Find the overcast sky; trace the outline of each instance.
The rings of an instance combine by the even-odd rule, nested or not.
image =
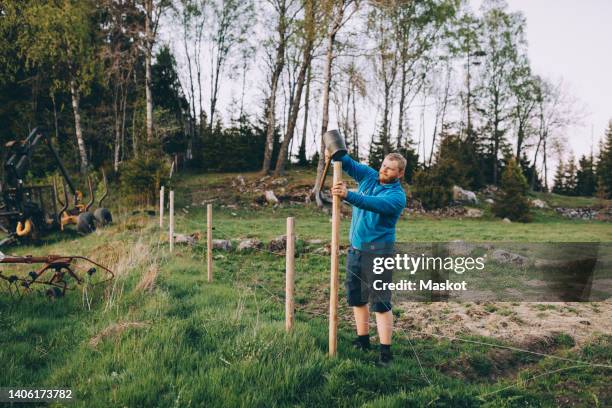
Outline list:
[[[527,21],[527,35],[529,55],[535,73],[554,80],[562,77],[569,90],[586,108],[586,115],[581,126],[574,127],[567,132],[569,147],[578,155],[590,153],[591,139],[591,131],[593,127],[595,144],[603,135],[612,116],[612,22],[612,0],[507,0],[511,11],[523,11]],[[483,1],[471,0],[472,8],[476,11]]]

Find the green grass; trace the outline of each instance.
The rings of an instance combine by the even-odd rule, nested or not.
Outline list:
[[[288,335],[284,330],[284,257],[261,252],[243,253],[215,251],[215,282],[205,282],[206,250],[201,242],[193,248],[177,246],[174,254],[169,254],[167,244],[157,242],[167,232],[158,230],[155,217],[118,215],[116,225],[81,239],[68,234],[51,236],[42,245],[5,250],[19,254],[67,253],[84,254],[103,262],[109,260],[109,248],[121,248],[128,252],[144,251],[150,257],[127,265],[114,283],[115,297],[98,287],[91,309],[85,306],[78,290],[54,301],[32,293],[18,301],[0,292],[0,386],[74,388],[77,407],[137,406],[184,407],[270,406],[411,407],[430,406],[445,407],[604,406],[612,404],[608,370],[593,367],[567,370],[530,380],[535,375],[572,366],[572,363],[513,352],[503,359],[496,358],[489,346],[406,336],[406,332],[396,331],[394,343],[395,363],[387,370],[375,366],[376,351],[363,354],[348,347],[354,331],[351,324],[341,319],[337,358],[327,357],[329,257],[302,253],[296,260],[296,328]],[[544,214],[532,224],[505,224],[497,220],[440,220],[424,217],[404,217],[398,226],[398,241],[447,241],[455,239],[482,241],[612,241],[610,224],[565,220]],[[330,239],[330,218],[309,207],[266,208],[257,210],[219,208],[214,206],[214,238],[256,237],[265,241],[285,232],[285,217],[296,216],[296,233],[302,239]],[[611,364],[612,336],[603,334],[581,349],[573,349],[571,338],[560,337],[551,352],[564,357]],[[177,232],[205,231],[205,209],[193,207],[185,189],[177,189]],[[89,341],[113,323],[143,322],[147,327],[127,329],[120,334],[107,336],[94,348]],[[159,267],[156,289],[151,292],[136,291],[136,285],[151,266]],[[342,289],[339,301],[341,316],[349,315]],[[182,184],[193,190],[204,178],[190,178]],[[342,243],[346,243],[349,221],[342,221]],[[498,344],[502,343],[491,338],[466,337]],[[423,366],[423,374],[414,355],[413,346]],[[189,204],[188,215],[180,209]]]

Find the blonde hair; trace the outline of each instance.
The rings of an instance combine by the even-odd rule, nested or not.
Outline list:
[[[398,163],[398,166],[400,171],[404,171],[406,167],[407,163],[406,159],[400,154],[398,153],[390,153],[384,158],[394,161]]]

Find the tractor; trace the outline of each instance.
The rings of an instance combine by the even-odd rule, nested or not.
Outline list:
[[[47,133],[36,127],[23,141],[9,141],[4,145],[8,153],[8,158],[3,165],[4,171],[3,178],[0,184],[0,230],[8,236],[0,241],[0,246],[35,239],[51,231],[64,230],[65,225],[74,224],[79,233],[86,234],[95,230],[97,225],[105,225],[113,221],[109,210],[101,207],[102,201],[108,194],[107,183],[104,175],[105,192],[99,203],[99,208],[94,212],[90,211],[94,201],[94,196],[91,177],[88,177],[90,200],[87,204],[83,204],[83,194],[76,189],[65,168]],[[25,186],[24,179],[30,166],[33,151],[40,141],[44,141],[63,178],[63,203],[59,198],[57,182],[54,178],[53,185]],[[69,200],[68,192],[72,195],[72,200]],[[58,203],[62,206],[58,210]]]

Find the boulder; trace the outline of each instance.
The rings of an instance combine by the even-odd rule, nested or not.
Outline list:
[[[232,186],[236,187],[239,186],[245,186],[245,181],[243,176],[241,175],[239,175],[233,179],[232,182]]]
[[[282,235],[275,238],[271,240],[268,244],[268,245],[267,249],[272,252],[280,252],[285,251],[286,247],[287,238],[286,235]]]
[[[196,244],[196,243],[200,238],[200,234],[201,233],[197,232],[195,233],[190,235],[174,233],[174,243],[177,244],[186,244],[192,246]]]
[[[217,249],[225,251],[228,251],[232,249],[232,244],[230,240],[217,239],[213,239],[213,249]]]
[[[274,179],[270,184],[276,186],[283,186],[287,184],[288,182],[287,178],[283,177],[279,177],[281,178]]]
[[[529,263],[529,259],[521,255],[515,254],[502,249],[498,249],[493,251],[491,255],[491,259],[499,263],[508,264],[521,267],[525,266]]]
[[[265,193],[265,199],[267,203],[274,205],[279,203],[279,201],[278,199],[272,190],[266,190]]]
[[[485,202],[489,204],[494,204],[494,200],[490,198],[486,198],[488,199],[485,199]]]
[[[534,199],[529,201],[529,203],[531,207],[543,209],[548,208],[548,206],[546,202],[542,200],[538,199]]]
[[[482,217],[484,213],[482,210],[475,208],[468,208],[465,214],[466,217],[474,218],[478,218]]]
[[[502,221],[502,222],[510,224],[512,221],[510,219],[506,218],[505,217]]]
[[[469,190],[465,190],[458,186],[453,186],[452,193],[453,191],[453,200],[459,202],[465,202],[474,204],[478,204],[478,200],[475,193]]]
[[[260,240],[256,239],[243,239],[245,240],[241,240],[237,246],[237,252],[241,252],[249,250],[255,250],[263,248],[263,244]]]

